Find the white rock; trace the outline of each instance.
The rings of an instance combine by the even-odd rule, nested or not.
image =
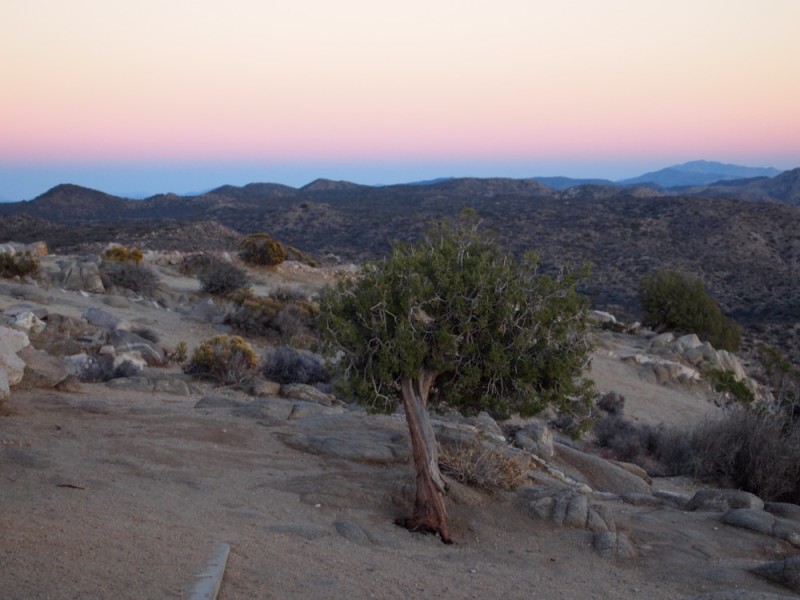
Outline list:
[[[36,334],[42,332],[46,327],[45,322],[38,318],[33,312],[25,311],[16,315],[13,321],[13,325],[18,328]]]
[[[701,341],[696,334],[688,334],[678,338],[674,343],[682,349],[679,351],[683,352],[689,349],[695,348],[703,345]]]
[[[4,348],[11,352],[15,353],[30,344],[27,334],[16,329],[0,326],[0,348]]]
[[[144,369],[147,365],[147,363],[142,356],[140,352],[135,351],[133,352],[125,352],[118,354],[114,360],[113,365],[115,369],[125,362],[127,361],[132,363],[140,371]]]
[[[603,311],[593,310],[589,312],[590,318],[596,322],[601,323],[607,323],[616,324],[617,320],[615,316],[610,313]]]
[[[650,344],[650,348],[661,348],[666,346],[674,341],[674,335],[670,332],[667,332],[657,335],[651,339]]]
[[[25,367],[25,363],[17,355],[18,352],[30,344],[27,334],[18,330],[0,326],[0,368],[4,369],[7,375],[8,385],[11,386],[15,385],[21,381],[23,377]]]
[[[71,374],[76,375],[82,371],[91,359],[86,353],[81,353],[65,357],[65,361]]]

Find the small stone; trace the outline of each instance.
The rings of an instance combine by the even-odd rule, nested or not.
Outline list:
[[[731,526],[747,529],[768,535],[772,534],[773,528],[776,520],[774,516],[764,511],[744,508],[733,509],[725,513],[722,518],[722,522]]]
[[[687,504],[686,509],[691,511],[696,510],[708,510],[722,512],[737,508],[748,508],[758,510],[763,510],[764,506],[764,501],[751,493],[738,490],[722,489],[702,489],[697,491]]]

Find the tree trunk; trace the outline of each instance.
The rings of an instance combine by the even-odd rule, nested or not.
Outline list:
[[[437,445],[427,408],[429,391],[436,377],[436,372],[424,371],[418,378],[402,378],[401,383],[401,395],[410,435],[413,457],[416,470],[416,497],[414,511],[412,517],[398,520],[398,523],[411,531],[422,531],[439,534],[444,543],[452,543],[447,527],[446,514],[442,497],[446,490],[446,485],[439,470]]]

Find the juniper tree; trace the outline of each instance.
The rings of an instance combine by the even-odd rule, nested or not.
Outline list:
[[[408,426],[416,472],[416,498],[413,516],[400,522],[411,530],[439,533],[443,542],[450,542],[443,499],[446,487],[438,466],[437,447],[428,407],[447,407],[469,415],[484,410],[499,416],[514,411],[529,417],[552,403],[564,411],[584,410],[590,399],[591,383],[581,377],[589,361],[591,346],[587,331],[587,301],[575,291],[580,272],[566,270],[556,277],[539,274],[537,257],[531,254],[518,261],[502,252],[479,231],[473,213],[453,228],[443,224],[431,230],[422,244],[397,244],[388,258],[364,267],[359,276],[328,289],[321,298],[320,324],[325,350],[338,356],[342,390],[376,412],[392,412],[402,402]]]

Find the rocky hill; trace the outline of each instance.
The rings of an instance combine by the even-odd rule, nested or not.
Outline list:
[[[685,189],[685,193],[715,197],[734,197],[750,201],[767,202],[776,202],[796,205],[800,205],[800,168],[784,172],[774,177],[761,177],[731,181],[723,181],[705,186],[693,187]]]

